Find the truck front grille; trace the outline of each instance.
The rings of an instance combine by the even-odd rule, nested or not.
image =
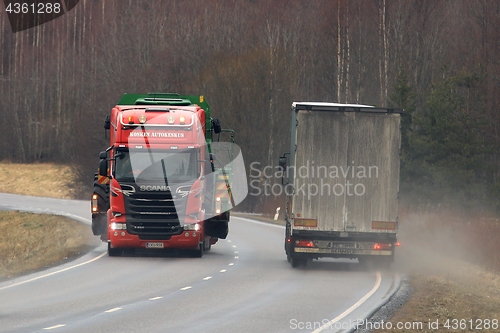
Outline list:
[[[141,235],[145,236],[150,239],[156,235],[160,236],[175,235],[181,234],[183,229],[180,225],[179,217],[176,208],[176,202],[179,213],[185,211],[185,206],[187,199],[175,199],[175,204],[170,191],[152,192],[143,192],[137,191],[128,196],[124,196],[126,209],[126,214],[127,230],[130,234]]]

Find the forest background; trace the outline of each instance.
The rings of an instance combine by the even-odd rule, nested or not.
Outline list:
[[[73,10],[53,21],[26,31],[12,33],[4,7],[0,7],[0,115],[5,126],[0,132],[0,160],[16,162],[54,162],[70,165],[76,178],[78,197],[88,199],[98,164],[98,153],[110,145],[104,136],[104,118],[124,93],[174,92],[203,95],[211,106],[213,116],[220,119],[224,128],[234,129],[249,172],[251,163],[259,162],[262,167],[277,165],[278,157],[289,150],[290,106],[293,101],[321,101],[364,104],[404,108],[402,131],[401,203],[413,209],[453,209],[498,214],[500,210],[500,2],[491,0],[446,1],[442,0],[311,0],[306,1],[264,0],[172,0],[140,1],[82,0]],[[285,202],[283,197],[250,196],[237,208],[248,212],[269,213]]]

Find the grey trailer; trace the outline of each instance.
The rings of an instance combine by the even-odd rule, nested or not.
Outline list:
[[[287,196],[285,250],[288,260],[294,267],[307,264],[307,259],[317,259],[321,257],[350,258],[365,262],[373,261],[388,267],[393,262],[395,249],[397,245],[400,153],[400,128],[402,109],[390,108],[381,108],[364,105],[317,102],[293,102],[292,107],[291,151],[280,158],[280,165],[284,171],[284,183]]]

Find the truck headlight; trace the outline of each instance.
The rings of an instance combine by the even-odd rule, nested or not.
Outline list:
[[[201,223],[189,223],[184,225],[184,230],[189,231],[199,231],[201,227],[200,224]]]
[[[111,222],[111,229],[114,230],[126,230],[126,223],[117,223],[113,222],[112,224]]]

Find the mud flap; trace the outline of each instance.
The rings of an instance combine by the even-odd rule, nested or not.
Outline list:
[[[213,237],[221,238],[222,239],[226,239],[226,238],[228,234],[228,222],[224,222],[207,220],[204,223],[204,229],[205,235]]]
[[[92,217],[92,231],[94,235],[108,236],[107,235],[107,218],[105,214],[94,214]]]

